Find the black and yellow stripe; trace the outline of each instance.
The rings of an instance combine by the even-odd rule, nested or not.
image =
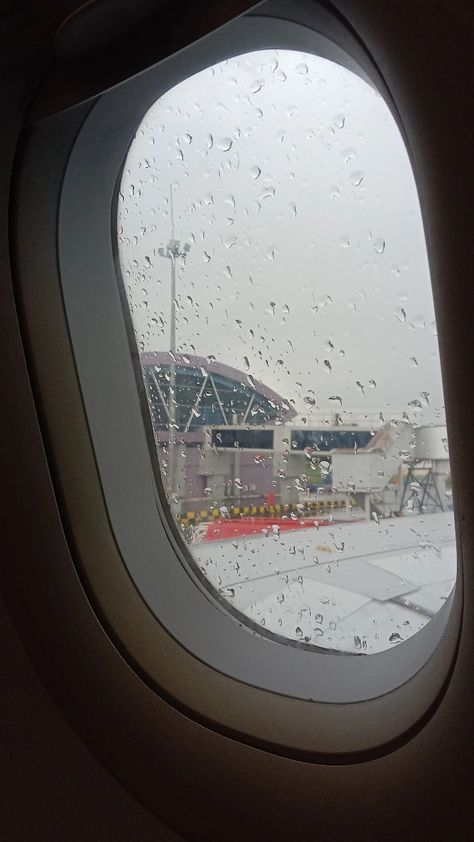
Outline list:
[[[243,517],[262,517],[275,516],[279,517],[289,514],[295,513],[303,517],[309,517],[313,512],[322,513],[329,513],[337,509],[343,509],[346,505],[346,501],[340,499],[332,501],[318,500],[303,504],[292,503],[288,504],[264,504],[257,506],[229,507],[226,518],[237,519]],[[178,522],[184,527],[204,522],[219,520],[222,516],[219,508],[213,508],[206,510],[190,511],[182,515],[177,515]],[[350,506],[355,505],[355,501],[351,499]]]

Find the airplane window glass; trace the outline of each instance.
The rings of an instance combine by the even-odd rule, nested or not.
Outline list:
[[[402,137],[384,99],[361,78],[329,60],[289,50],[262,51],[234,57],[181,82],[153,104],[138,128],[124,165],[118,199],[118,247],[122,278],[133,323],[168,509],[209,589],[256,629],[292,644],[366,655],[399,646],[428,623],[448,598],[456,578],[456,556],[449,460],[437,337],[425,241],[414,178]]]

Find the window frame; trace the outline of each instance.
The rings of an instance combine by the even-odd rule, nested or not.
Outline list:
[[[409,642],[411,666],[407,669],[408,650],[405,643],[390,651],[363,658],[305,651],[303,645],[287,646],[254,634],[193,583],[182,565],[173,565],[180,573],[180,586],[187,580],[195,597],[186,609],[193,615],[197,603],[226,632],[210,634],[218,644],[213,661],[197,649],[196,631],[209,636],[208,619],[198,618],[190,644],[164,616],[159,606],[146,605],[121,560],[117,544],[129,560],[117,530],[117,513],[111,510],[109,489],[118,483],[111,452],[105,457],[100,431],[103,420],[93,409],[93,391],[101,401],[98,366],[85,376],[92,338],[89,324],[84,332],[84,277],[90,280],[80,243],[94,241],[93,270],[107,275],[111,297],[101,300],[102,312],[121,314],[118,342],[130,361],[124,367],[129,393],[121,392],[133,408],[142,452],[154,458],[145,430],[137,392],[139,364],[133,365],[120,297],[115,277],[110,218],[119,165],[137,126],[149,105],[137,107],[138,93],[145,85],[157,99],[157,79],[163,86],[162,93],[193,72],[225,58],[252,42],[256,48],[293,48],[324,55],[342,62],[342,50],[319,33],[295,23],[248,15],[93,101],[31,127],[22,182],[32,176],[44,182],[38,149],[54,149],[56,177],[46,190],[59,214],[58,267],[43,280],[43,290],[33,289],[38,265],[25,266],[32,256],[20,257],[20,289],[29,341],[36,350],[44,344],[35,373],[65,518],[82,579],[105,626],[136,669],[155,690],[199,720],[212,724],[216,729],[285,754],[324,757],[326,762],[338,762],[357,753],[377,752],[423,721],[444,688],[456,649],[462,600],[459,576],[454,595],[431,622]],[[64,414],[53,386],[59,377],[70,402],[70,428],[78,431],[75,471],[71,469],[71,457],[60,443]],[[91,189],[106,178],[108,191],[81,207],[85,170]],[[57,345],[62,351],[51,379],[52,339],[44,337],[49,324],[60,325]],[[174,558],[180,549],[176,534],[165,515],[160,522]],[[107,138],[113,138],[115,158],[98,160]],[[163,514],[163,493],[155,488],[152,471],[147,476]],[[278,721],[278,744],[265,722],[270,708],[273,728]],[[50,318],[41,324],[37,309],[39,301],[43,316],[47,299]],[[19,223],[26,238],[31,211]],[[48,222],[46,218],[32,237],[38,242]],[[135,113],[126,122],[120,101]],[[64,137],[71,129],[76,143],[64,145]],[[237,671],[243,661],[254,670],[243,674]],[[55,254],[55,235],[48,231],[50,246]],[[130,620],[132,607],[138,625],[132,630]],[[248,661],[240,645],[233,641],[245,641]],[[266,685],[262,666],[270,667]],[[228,658],[232,651],[236,660],[230,668]],[[86,524],[95,528],[85,537]],[[79,379],[69,383],[72,370]],[[114,468],[107,478],[107,462]],[[107,224],[109,237],[101,237]],[[291,657],[278,658],[283,651]],[[256,646],[261,654],[257,663]]]

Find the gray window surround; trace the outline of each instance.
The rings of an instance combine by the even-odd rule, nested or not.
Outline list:
[[[431,656],[449,636],[449,650],[444,654],[445,674],[429,681],[430,697],[424,704],[427,709],[441,687],[454,652],[458,611],[450,610],[452,602],[459,609],[459,584],[455,596],[423,631],[394,650],[367,658],[320,653],[266,638],[241,622],[203,588],[182,556],[184,551],[166,513],[150,455],[150,450],[137,391],[137,360],[132,361],[129,341],[130,327],[125,324],[114,264],[111,210],[121,164],[136,127],[151,103],[179,80],[230,55],[269,47],[292,48],[314,52],[356,69],[345,53],[323,36],[297,24],[255,17],[237,20],[197,44],[98,98],[84,121],[71,152],[61,191],[58,239],[59,267],[68,326],[99,473],[112,527],[121,555],[140,593],[162,625],[186,650],[224,675],[277,694],[328,703],[351,703],[374,699],[395,690],[425,668]],[[104,392],[102,375],[112,360],[119,373]],[[140,502],[140,542],[137,538],[136,508],[129,505],[129,498]],[[53,117],[41,129],[55,131]],[[112,329],[104,334],[104,317]],[[121,421],[114,429],[113,414]]]

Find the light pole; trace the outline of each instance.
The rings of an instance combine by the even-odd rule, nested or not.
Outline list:
[[[157,248],[159,255],[170,260],[171,272],[170,332],[170,371],[168,413],[169,436],[168,453],[168,494],[171,505],[176,492],[176,431],[177,427],[176,420],[176,261],[181,258],[184,262],[191,246],[187,242],[182,246],[179,240],[175,239],[174,232],[174,220],[172,187],[170,184],[170,202],[171,236],[166,246]]]

